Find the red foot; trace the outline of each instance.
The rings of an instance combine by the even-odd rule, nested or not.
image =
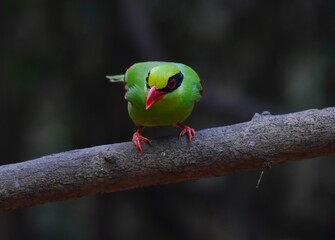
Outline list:
[[[143,126],[139,127],[137,131],[133,134],[132,140],[135,145],[136,149],[142,154],[143,154],[143,151],[142,147],[141,142],[142,141],[148,144],[151,144],[151,141],[147,138],[145,138],[142,134],[143,127],[141,127]]]
[[[196,134],[195,135],[195,130],[192,128],[188,126],[184,125],[180,123],[176,123],[176,127],[177,126],[181,128],[182,128],[182,129],[179,135],[179,138],[186,134],[187,133],[188,140],[190,145],[192,144],[192,139]]]

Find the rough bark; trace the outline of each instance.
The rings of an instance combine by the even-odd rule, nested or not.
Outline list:
[[[222,176],[245,170],[262,169],[286,162],[335,154],[335,108],[328,108],[320,110],[311,110],[283,115],[272,116],[268,113],[256,114],[251,121],[228,126],[197,131],[197,135],[193,142],[192,146],[188,146],[187,139],[178,139],[174,136],[152,140],[152,146],[144,145],[144,154],[140,155],[135,149],[131,142],[106,145],[54,154],[24,162],[0,166],[0,210],[5,210],[88,195],[109,192],[121,191],[155,185],[173,183],[196,179],[218,176]]]

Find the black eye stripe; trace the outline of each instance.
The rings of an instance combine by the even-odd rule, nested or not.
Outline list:
[[[184,77],[182,73],[180,72],[172,76],[168,79],[168,82],[166,87],[162,89],[162,91],[169,92],[171,92],[178,88],[181,84],[183,80]]]
[[[150,87],[148,83],[149,75],[150,75],[151,71],[149,71],[147,76],[146,79],[146,85],[149,90],[150,88]]]

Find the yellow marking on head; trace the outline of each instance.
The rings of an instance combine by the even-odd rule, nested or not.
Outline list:
[[[175,66],[171,64],[164,64],[162,65],[157,66],[153,68],[152,68],[148,77],[148,83],[149,87],[156,86],[157,89],[162,89],[166,87],[168,82],[168,79],[173,76],[180,72],[180,69],[179,69]]]

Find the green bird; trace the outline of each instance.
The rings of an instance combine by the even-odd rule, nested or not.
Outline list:
[[[133,135],[132,139],[138,151],[143,155],[141,141],[150,144],[150,140],[142,135],[142,131],[144,127],[160,126],[167,125],[172,125],[182,128],[179,138],[186,134],[191,145],[192,139],[195,135],[194,129],[181,123],[191,114],[191,113],[196,102],[201,98],[202,88],[199,77],[193,69],[186,65],[180,63],[168,62],[151,61],[137,63],[128,68],[125,74],[110,76],[105,76],[112,82],[124,82],[125,90],[125,98],[128,102],[128,112],[130,117],[138,129]]]

